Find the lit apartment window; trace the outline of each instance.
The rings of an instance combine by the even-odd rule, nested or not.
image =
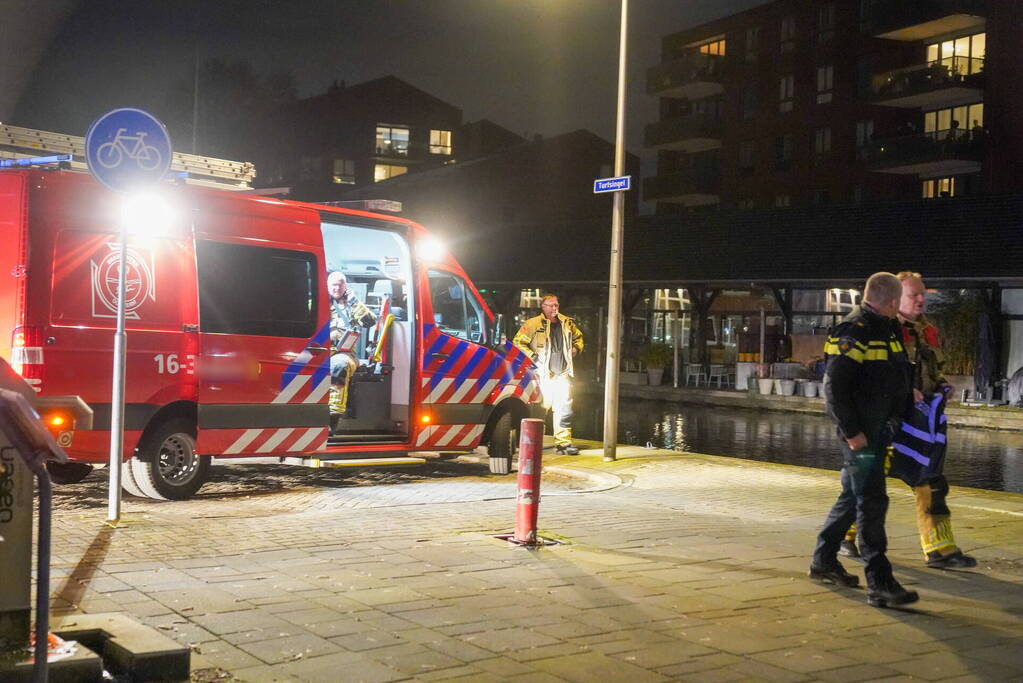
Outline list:
[[[924,133],[937,140],[943,140],[950,137],[957,139],[970,135],[982,135],[984,124],[984,103],[973,104],[927,112],[924,115]]]
[[[744,140],[739,143],[738,158],[738,169],[748,175],[752,173],[754,169],[755,155],[755,144],[753,140]]]
[[[779,194],[775,196],[775,207],[786,207],[790,206],[791,202],[790,195],[786,194]]]
[[[348,159],[333,159],[333,170],[332,181],[336,184],[355,184],[355,161]]]
[[[790,75],[782,76],[779,80],[779,112],[790,112],[793,108],[794,82],[794,75]]]
[[[832,99],[832,95],[834,75],[834,69],[833,65],[822,66],[817,68],[817,91],[816,100],[817,104],[831,103]]]
[[[760,44],[760,26],[746,28],[745,45],[745,60],[748,62],[753,62],[757,60]]]
[[[540,289],[524,289],[520,291],[520,302],[519,307],[525,309],[540,309],[542,298],[543,296]]]
[[[977,73],[983,69],[986,46],[986,33],[978,33],[927,45],[927,62],[933,64],[937,63],[945,67],[954,75],[962,76]]]
[[[376,154],[388,156],[407,156],[409,148],[410,130],[407,126],[378,125],[376,129]]]
[[[792,134],[786,134],[775,138],[775,166],[777,170],[786,170],[791,166],[792,154]]]
[[[382,164],[376,164],[374,168],[374,182],[378,182],[404,174],[409,170],[406,166]]]
[[[874,126],[873,120],[861,120],[856,123],[856,158],[862,161],[868,158],[870,144],[873,140]]]
[[[817,12],[817,38],[819,43],[824,43],[829,41],[834,37],[835,27],[835,3],[829,3],[818,7]]]
[[[757,114],[758,106],[758,93],[755,85],[750,85],[743,88],[742,93],[742,119],[747,120],[754,118]]]
[[[818,162],[830,153],[831,149],[831,127],[823,127],[815,130],[814,147],[815,155]]]
[[[431,154],[435,154],[452,155],[452,132],[449,130],[430,130],[430,143],[429,150]]]
[[[944,198],[957,196],[956,179],[952,177],[926,180],[922,182],[922,198]]]
[[[793,50],[795,46],[796,24],[795,16],[789,16],[782,19],[780,27],[780,52],[787,52]]]
[[[697,49],[700,53],[718,56],[724,56],[726,52],[726,42],[724,39],[720,39],[700,45]]]

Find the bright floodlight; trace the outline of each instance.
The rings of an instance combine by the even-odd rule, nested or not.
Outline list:
[[[432,237],[417,240],[416,247],[416,252],[419,258],[428,263],[436,263],[443,260],[446,254],[446,249],[443,243],[439,239]]]
[[[166,197],[156,190],[145,190],[130,193],[125,196],[122,207],[122,219],[127,230],[134,233],[151,234],[158,234],[166,232],[171,225],[172,217],[172,208]]]

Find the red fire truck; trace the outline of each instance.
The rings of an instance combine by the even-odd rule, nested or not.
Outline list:
[[[530,359],[501,337],[495,318],[462,268],[420,225],[398,217],[171,183],[160,188],[168,209],[136,223],[127,244],[126,327],[128,335],[123,487],[130,494],[161,499],[184,499],[194,494],[207,476],[211,458],[274,457],[280,462],[320,465],[355,459],[368,464],[424,451],[467,452],[488,444],[492,462],[511,458],[515,428],[521,417],[542,415],[540,391]],[[74,430],[64,415],[44,415],[81,473],[109,458],[112,352],[116,314],[120,213],[124,199],[80,173],[58,168],[0,171],[0,324],[12,333],[0,350],[40,395],[80,395],[94,411],[93,430]],[[345,273],[349,287],[380,320],[352,342],[359,366],[351,378],[347,413],[332,423],[328,409],[331,345],[327,275],[335,270]]]

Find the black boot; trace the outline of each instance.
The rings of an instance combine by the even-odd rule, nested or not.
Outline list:
[[[916,602],[919,598],[917,592],[904,589],[893,577],[891,580],[882,585],[868,590],[867,601],[868,605],[876,607],[883,607],[903,605]]]
[[[809,569],[808,576],[813,579],[828,583],[850,587],[858,587],[860,578],[847,572],[837,560],[833,566],[825,568],[812,563]]]
[[[961,550],[957,550],[953,553],[946,556],[942,556],[937,553],[933,553],[929,554],[926,564],[929,568],[948,569],[962,569],[973,568],[977,566],[977,561],[974,557],[964,554]]]

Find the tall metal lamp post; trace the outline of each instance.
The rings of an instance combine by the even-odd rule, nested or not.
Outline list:
[[[614,192],[613,202],[611,250],[608,305],[603,440],[604,461],[614,461],[616,457],[619,380],[619,365],[622,319],[622,287],[624,192]],[[625,148],[626,52],[628,0],[621,0],[616,137],[615,142],[614,174],[619,177],[624,175]]]

